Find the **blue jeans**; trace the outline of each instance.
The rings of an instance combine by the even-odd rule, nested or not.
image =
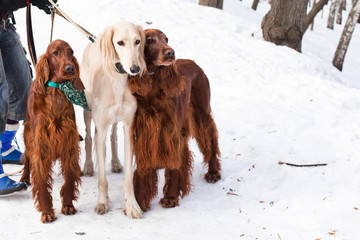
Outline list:
[[[20,36],[16,33],[16,29],[11,23],[7,23],[4,28],[3,21],[0,21],[0,99],[0,133],[4,133],[6,121],[7,119],[16,120],[24,120],[26,112],[27,99],[31,83],[31,72],[29,64],[26,58],[24,50],[20,41]]]

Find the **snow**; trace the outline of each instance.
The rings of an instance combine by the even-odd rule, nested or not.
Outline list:
[[[359,76],[360,28],[356,27],[345,59],[343,72],[339,72],[331,64],[343,27],[335,24],[334,32],[326,28],[328,6],[316,17],[314,30],[305,32],[301,54],[286,47],[276,46],[262,39],[261,20],[271,6],[265,1],[260,1],[257,12],[251,9],[252,0],[225,0],[223,11],[197,5],[197,0],[125,0],[81,1],[59,0],[60,6],[72,19],[95,35],[99,33],[107,26],[122,20],[130,21],[147,28],[159,28],[168,35],[170,45],[175,49],[177,58],[187,58],[195,60],[206,72],[210,80],[212,95],[211,99],[213,114],[219,130],[222,168],[222,178],[217,184],[208,184],[204,179],[205,169],[195,141],[190,142],[195,161],[192,180],[193,186],[189,195],[180,200],[180,206],[172,209],[163,209],[158,202],[162,195],[163,175],[161,170],[158,196],[152,201],[151,210],[145,213],[143,219],[130,219],[123,214],[124,198],[124,174],[110,173],[110,154],[107,155],[107,176],[109,183],[110,212],[104,215],[97,215],[94,211],[97,200],[97,177],[83,177],[79,200],[74,203],[79,212],[73,216],[60,215],[61,203],[59,192],[64,180],[58,175],[59,165],[55,166],[53,199],[57,221],[45,225],[40,222],[40,215],[34,207],[30,191],[0,198],[0,239],[238,239],[358,239],[358,224],[360,220],[360,131],[360,85]],[[60,38],[70,43],[80,62],[83,50],[88,41],[78,30],[57,15],[55,19],[54,39]],[[50,36],[50,17],[33,7],[34,34],[38,56],[45,52]],[[16,14],[17,26],[23,42],[26,42],[24,10],[19,10]],[[279,161],[301,164],[328,163],[325,167],[298,168],[278,164]],[[81,109],[76,106],[77,120],[80,133],[85,135]],[[119,157],[123,156],[123,133],[119,130]],[[20,170],[20,166],[4,165],[6,173]],[[24,149],[21,129],[17,135],[21,148]],[[84,146],[82,142],[82,168],[84,160]],[[348,12],[342,17],[345,23]]]

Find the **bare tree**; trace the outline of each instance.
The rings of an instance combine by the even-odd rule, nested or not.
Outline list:
[[[334,29],[334,24],[336,9],[338,8],[339,2],[341,0],[332,0],[331,3],[329,11],[329,14],[327,27],[330,29]]]
[[[272,42],[278,45],[282,45],[287,46],[301,52],[301,43],[303,34],[305,30],[305,22],[307,7],[308,0],[271,0],[271,8],[269,12],[265,15],[262,21],[261,27],[263,32],[263,36],[266,41]]]
[[[343,1],[345,0],[339,0],[339,3],[337,7],[336,16],[336,23],[340,25],[342,24],[342,17],[343,5]]]
[[[318,2],[313,4],[313,6],[311,10],[307,15],[305,21],[305,32],[308,27],[313,21],[315,17],[322,8],[323,10],[324,5],[326,5],[327,4],[329,0],[321,0]]]
[[[254,0],[252,5],[252,9],[255,10],[257,9],[257,6],[259,2],[259,0]]]
[[[354,30],[355,26],[360,14],[360,0],[355,0],[354,2],[353,0],[353,5],[348,17],[343,31],[338,45],[333,59],[333,65],[341,71],[342,71],[344,59]]]
[[[199,5],[214,7],[219,9],[223,9],[223,0],[199,0]]]

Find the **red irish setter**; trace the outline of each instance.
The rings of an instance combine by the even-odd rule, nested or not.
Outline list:
[[[211,183],[217,182],[221,178],[219,156],[218,135],[216,126],[211,114],[209,81],[202,69],[194,61],[181,59],[175,61],[174,50],[168,46],[168,40],[165,34],[155,29],[144,30],[146,35],[145,57],[147,65],[148,73],[145,77],[133,77],[129,79],[129,87],[137,99],[138,106],[132,128],[134,150],[137,167],[134,173],[134,186],[136,199],[144,212],[150,208],[150,201],[157,193],[158,174],[157,169],[165,168],[165,185],[163,189],[164,196],[160,202],[164,208],[179,206],[179,198],[189,193],[191,185],[190,180],[192,169],[192,158],[188,143],[191,136],[195,138],[204,157],[204,164],[208,166],[208,171],[204,178]]]
[[[30,184],[30,172],[33,185],[32,191],[38,211],[42,212],[41,221],[47,223],[56,220],[52,202],[52,187],[53,179],[51,175],[54,163],[59,157],[61,164],[61,172],[65,181],[60,193],[62,200],[62,206],[61,213],[68,215],[75,214],[77,211],[73,205],[72,201],[77,199],[79,192],[78,187],[81,182],[80,176],[81,172],[79,164],[79,154],[80,150],[79,145],[80,138],[77,129],[73,104],[69,101],[61,90],[45,85],[48,80],[57,83],[62,83],[70,80],[78,91],[85,90],[79,76],[79,66],[77,60],[73,55],[73,51],[69,44],[61,40],[57,40],[50,43],[45,54],[41,56],[36,66],[36,78],[32,84],[28,98],[26,119],[24,129],[24,140],[26,149],[24,153],[24,158],[25,166],[21,181]]]

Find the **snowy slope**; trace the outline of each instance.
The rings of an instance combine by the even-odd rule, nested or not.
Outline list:
[[[303,42],[303,53],[263,41],[260,25],[263,16],[269,9],[269,5],[262,0],[256,13],[250,9],[253,0],[225,0],[224,11],[197,5],[197,0],[126,0],[80,1],[60,0],[60,7],[77,22],[95,35],[101,32],[106,26],[121,20],[131,21],[146,28],[159,28],[167,34],[170,46],[175,49],[177,58],[192,58],[202,67],[209,77],[212,91],[212,109],[219,131],[222,156],[222,180],[215,184],[207,184],[203,178],[206,171],[202,164],[202,157],[193,140],[191,144],[195,159],[192,192],[180,201],[180,206],[173,209],[163,209],[158,203],[163,182],[161,177],[158,196],[152,203],[152,209],[139,220],[131,220],[122,213],[124,200],[123,189],[124,174],[115,174],[110,172],[110,155],[107,156],[110,205],[111,211],[105,215],[99,216],[93,211],[97,201],[97,177],[83,178],[80,197],[75,205],[79,211],[75,216],[60,215],[61,204],[59,190],[63,182],[61,176],[54,174],[54,205],[58,219],[54,223],[45,225],[40,222],[40,214],[34,208],[30,191],[6,197],[0,198],[0,239],[237,239],[358,239],[357,227],[360,220],[360,137],[360,105],[359,60],[360,36],[359,24],[355,30],[345,62],[343,74],[330,64],[343,28],[337,24],[334,31],[326,29],[326,17],[318,16],[315,21],[315,30],[306,32]],[[54,37],[68,41],[73,48],[77,57],[81,62],[82,52],[88,41],[70,24],[56,16]],[[38,56],[44,52],[49,42],[50,21],[48,16],[33,8],[34,32]],[[328,163],[326,167],[308,168],[296,168],[278,164],[279,160],[299,164]],[[26,37],[24,14],[22,10],[17,12],[17,26],[24,42]],[[81,109],[76,107],[79,130],[84,136],[84,128]],[[6,172],[18,170],[18,166],[4,165]],[[122,157],[122,140],[118,150]],[[18,138],[23,149],[20,131]],[[327,5],[323,15],[327,17]],[[84,150],[80,158],[84,161]],[[120,141],[123,135],[119,129]]]

